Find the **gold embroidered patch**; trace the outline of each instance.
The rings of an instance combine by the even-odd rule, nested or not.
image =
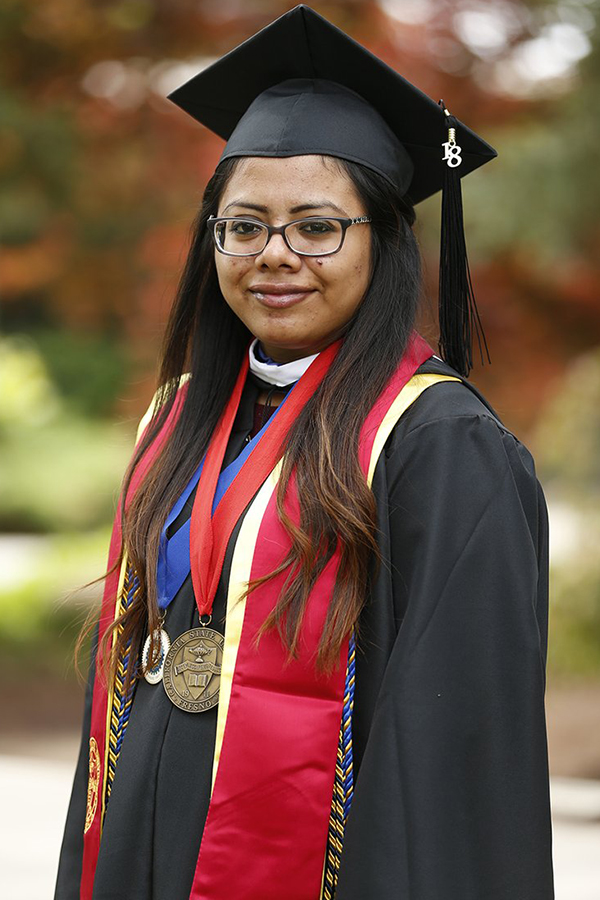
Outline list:
[[[89,748],[89,768],[86,817],[84,828],[84,834],[88,831],[92,824],[96,813],[98,801],[98,793],[100,777],[100,756],[97,743],[94,737],[91,737]]]

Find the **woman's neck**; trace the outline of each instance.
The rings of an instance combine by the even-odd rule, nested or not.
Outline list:
[[[256,338],[249,347],[249,357],[250,371],[262,381],[275,386],[284,388],[288,385],[292,384],[299,380],[315,358],[316,354],[311,356],[299,358],[288,363],[279,363],[268,357]]]

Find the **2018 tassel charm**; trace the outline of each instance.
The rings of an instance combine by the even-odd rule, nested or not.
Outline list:
[[[462,158],[461,156],[462,148],[456,144],[456,128],[452,126],[449,126],[448,131],[448,141],[441,143],[445,150],[443,158],[449,167],[453,168],[459,166],[462,162]],[[451,116],[448,110],[444,109],[446,115],[450,120]]]
[[[456,141],[457,123],[440,99],[439,104],[445,113],[447,129],[447,140],[442,142],[444,168],[440,252],[439,297],[440,354],[444,360],[461,374],[467,377],[472,367],[472,343],[474,333],[477,337],[482,363],[484,362],[484,349],[489,363],[489,353],[473,290],[465,242],[461,185],[458,170],[462,162],[462,149]]]

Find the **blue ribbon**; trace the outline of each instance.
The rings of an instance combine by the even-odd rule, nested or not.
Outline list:
[[[168,539],[167,530],[178,517],[199,481],[204,463],[203,459],[169,514],[161,533],[157,571],[158,606],[162,610],[166,609],[180,589],[190,572],[190,535],[191,517]],[[293,387],[262,428],[242,450],[238,456],[220,473],[216,488],[212,508],[213,515],[220,501],[242,467],[292,392]]]

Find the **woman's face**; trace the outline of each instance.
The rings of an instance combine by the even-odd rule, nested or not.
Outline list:
[[[348,227],[341,251],[321,257],[300,256],[288,248],[280,234],[274,234],[261,254],[251,257],[229,257],[215,250],[215,261],[220,288],[228,305],[261,342],[267,354],[277,362],[285,362],[319,352],[340,336],[360,304],[370,281],[371,236],[369,223]],[[352,218],[366,215],[366,211],[350,179],[330,158],[315,155],[284,158],[242,158],[236,167],[221,198],[217,216],[240,216],[273,225],[280,225],[305,216],[339,216]]]

